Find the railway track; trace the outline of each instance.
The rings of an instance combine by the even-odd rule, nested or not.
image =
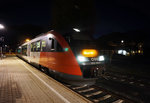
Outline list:
[[[149,94],[142,94],[146,91],[148,92],[150,89],[150,83],[148,79],[146,78],[136,77],[127,75],[123,75],[115,73],[106,73],[106,75],[98,80],[99,83],[95,84],[97,85],[89,86],[79,86],[65,85],[74,91],[85,97],[94,102],[99,103],[149,103],[149,101],[148,97],[145,97]],[[116,90],[118,89],[113,89],[114,87],[116,88],[122,89],[122,91]],[[107,83],[111,85],[107,86]],[[115,87],[117,85],[119,86],[117,87]],[[115,86],[114,85],[112,84],[115,84]]]
[[[114,90],[102,84],[104,83],[102,81],[100,84],[96,84],[91,86],[83,85],[85,86],[75,86],[63,83],[62,82],[58,80],[60,82],[66,86],[67,87],[79,94],[86,98],[95,103],[148,103],[146,102],[145,102],[137,97],[138,98],[136,98],[132,96],[130,96],[122,92]],[[139,80],[134,81],[135,79],[133,77],[129,77],[125,75],[121,75],[117,74],[106,73],[105,77],[100,78],[100,79],[106,81],[104,82],[114,81],[116,82],[112,82],[109,84],[113,83],[111,84],[118,82],[123,84],[127,84],[132,86],[134,87],[138,87],[143,88],[147,87],[149,82],[146,83],[148,84],[143,84],[145,83],[144,79],[137,79]],[[49,76],[51,76],[50,74]]]
[[[111,80],[115,81],[120,82],[131,85],[141,88],[150,88],[150,82],[148,78],[136,77],[138,76],[124,75],[126,74],[122,75],[120,74],[107,72],[105,75],[105,79],[110,80]]]
[[[86,98],[95,103],[145,103],[142,100],[135,98],[131,96],[129,96],[123,93],[121,93],[118,91],[116,91],[106,87],[102,84],[97,84],[90,86],[85,85],[83,86],[76,86],[68,84],[62,83],[62,82],[58,80],[60,82],[63,84],[67,87],[79,94]],[[108,81],[111,80],[119,81],[123,79],[125,79],[126,82],[123,83],[128,83],[130,84],[129,81],[127,82],[127,79],[124,78],[127,76],[123,76],[123,78],[120,77],[114,74],[114,75],[109,74],[109,76],[107,72],[106,77],[100,78],[106,81],[106,82],[110,82]],[[122,80],[121,82],[123,82]],[[117,79],[114,79],[115,78]]]
[[[77,86],[67,85],[65,84],[67,87],[78,93],[88,99],[96,103],[135,103],[133,102],[132,101],[125,98],[121,96],[120,96],[108,91],[105,89],[95,85],[89,86],[83,85],[85,86]]]
[[[150,83],[148,78],[141,77],[137,76],[121,74],[116,73],[112,72],[107,72],[104,77],[100,78],[98,79],[100,80],[98,80],[96,85],[101,86],[99,87],[105,88],[105,89],[114,93],[122,96],[137,103],[149,103],[150,101],[149,102],[150,95],[149,90],[150,92]]]

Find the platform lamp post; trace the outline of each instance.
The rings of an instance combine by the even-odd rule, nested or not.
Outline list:
[[[2,45],[3,47],[4,37],[2,36],[0,36],[0,40],[1,44],[0,49],[0,55],[1,53],[0,57],[4,56],[3,55],[3,50]],[[6,29],[5,28],[1,23],[0,25],[0,30]]]

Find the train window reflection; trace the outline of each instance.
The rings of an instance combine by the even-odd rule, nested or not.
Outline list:
[[[40,50],[40,41],[36,42],[36,51],[39,52]]]
[[[42,40],[41,45],[41,50],[42,52],[46,52],[46,41],[44,40]]]
[[[32,43],[31,46],[31,50],[32,52],[36,51],[36,47],[35,43]]]

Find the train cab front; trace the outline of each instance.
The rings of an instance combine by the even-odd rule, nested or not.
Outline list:
[[[104,74],[105,70],[105,59],[104,55],[102,55],[99,51],[96,46],[97,46],[95,42],[92,41],[94,40],[90,40],[82,36],[84,38],[82,38],[76,34],[75,37],[70,38],[69,36],[66,40],[68,40],[68,43],[70,46],[74,55],[75,56],[79,66],[82,73],[82,78],[80,78],[80,81],[79,86],[80,84],[83,85],[81,84],[91,85],[95,83],[97,78],[98,78]],[[73,36],[75,35],[70,35]]]
[[[104,55],[98,55],[98,51],[95,49],[83,49],[81,53],[79,53],[81,54],[77,56],[77,60],[80,66],[83,76],[83,78],[97,78],[103,75],[105,70],[104,63],[105,58]]]
[[[76,56],[78,63],[82,72],[83,80],[85,83],[86,84],[91,85],[95,83],[96,79],[100,77],[104,74],[105,70],[105,65],[104,63],[105,59],[104,55],[99,55],[99,52],[95,49],[83,49],[80,54]],[[87,80],[87,84],[86,82]]]

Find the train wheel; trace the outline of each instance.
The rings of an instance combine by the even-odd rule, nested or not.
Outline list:
[[[40,68],[42,72],[46,73],[44,74],[49,74],[49,70],[46,68],[42,66],[40,67],[42,68]]]
[[[44,68],[44,72],[45,74],[49,74],[49,70],[46,68]]]

